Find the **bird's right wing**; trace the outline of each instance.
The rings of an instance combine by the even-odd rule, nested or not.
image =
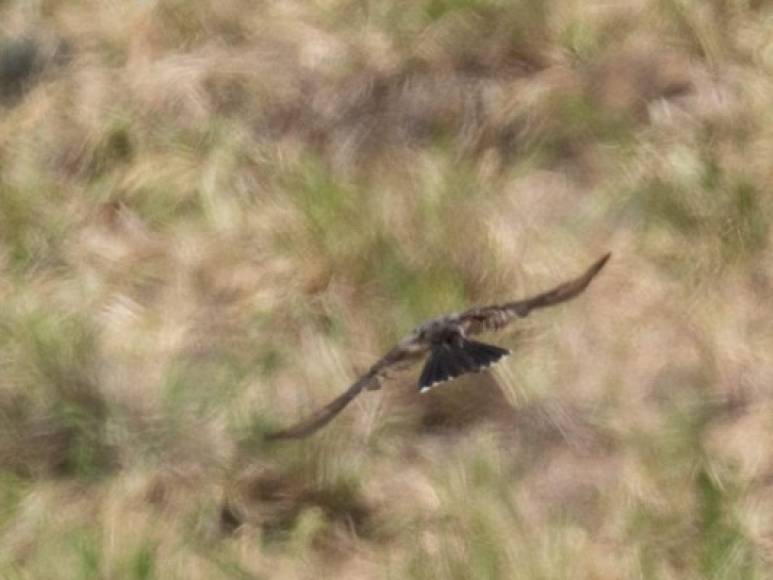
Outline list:
[[[268,440],[273,440],[303,438],[310,435],[323,427],[328,423],[365,389],[371,387],[390,369],[401,363],[417,358],[426,352],[427,347],[415,339],[408,339],[393,348],[345,391],[335,399],[305,419],[289,428],[269,433],[264,436]]]
[[[610,257],[612,253],[607,253],[588,268],[581,276],[560,285],[548,291],[529,298],[500,305],[477,308],[469,310],[458,315],[460,325],[466,335],[474,335],[482,332],[501,329],[514,319],[526,317],[532,310],[557,304],[571,299],[583,292],[603,267]]]

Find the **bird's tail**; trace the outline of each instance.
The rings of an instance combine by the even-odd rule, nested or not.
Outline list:
[[[433,348],[421,374],[418,385],[421,393],[440,383],[452,380],[465,373],[476,372],[489,367],[510,353],[509,350],[477,341],[464,339],[459,345],[446,343]]]

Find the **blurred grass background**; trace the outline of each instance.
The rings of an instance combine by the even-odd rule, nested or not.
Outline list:
[[[470,0],[180,1],[0,0],[0,578],[440,578],[465,579],[769,578],[773,554],[773,358],[771,222],[773,206],[773,5],[757,0],[512,1]],[[325,430],[309,440],[268,446],[261,434],[299,418],[342,390],[386,348],[429,316],[540,291],[572,277],[609,249],[614,259],[585,295],[565,306],[536,314],[496,340],[516,353],[490,374],[467,377],[420,398],[415,392],[416,369],[396,376],[379,392],[366,394]]]

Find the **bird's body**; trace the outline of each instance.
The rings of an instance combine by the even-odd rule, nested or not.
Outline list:
[[[413,362],[429,353],[428,359],[419,378],[418,387],[421,392],[425,392],[437,384],[451,380],[463,374],[480,371],[496,363],[510,353],[507,349],[477,341],[469,338],[483,332],[499,330],[515,319],[527,316],[532,310],[564,302],[580,294],[598,273],[609,258],[609,253],[595,263],[581,276],[549,291],[530,298],[499,305],[474,308],[460,313],[446,315],[426,321],[402,340],[344,392],[340,396],[305,420],[290,428],[266,435],[268,439],[304,438],[324,426],[363,390],[374,390],[380,388],[381,382],[388,370]]]
[[[429,352],[429,358],[419,379],[418,385],[420,392],[425,392],[437,384],[448,381],[468,372],[477,372],[490,366],[510,353],[507,349],[471,340],[465,337],[464,314],[452,314],[429,320],[415,330],[398,345],[398,351],[424,353]]]

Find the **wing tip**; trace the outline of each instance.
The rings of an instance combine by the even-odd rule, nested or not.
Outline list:
[[[580,283],[580,291],[587,287],[609,260],[612,255],[611,251],[605,254],[590,266],[586,272],[578,279],[575,281]]]
[[[601,270],[607,262],[608,262],[612,255],[611,250],[605,254],[598,260],[594,264],[591,268],[591,270],[594,274]]]

